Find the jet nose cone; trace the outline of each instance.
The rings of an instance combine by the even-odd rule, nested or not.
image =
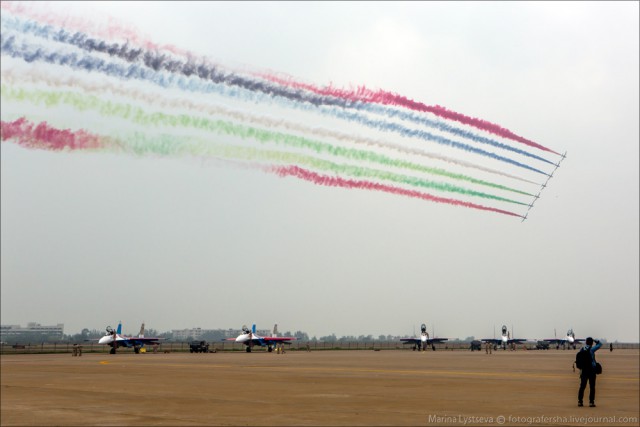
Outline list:
[[[100,339],[98,343],[101,344],[105,344],[110,343],[112,339],[111,338],[110,336],[105,336],[101,338]]]

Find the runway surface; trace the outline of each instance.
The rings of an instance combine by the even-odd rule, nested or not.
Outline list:
[[[640,393],[639,350],[598,351],[597,355],[605,370],[597,379],[596,408],[577,408],[578,371],[572,372],[575,350],[521,351],[496,351],[489,356],[484,352],[454,351],[418,352],[402,350],[375,350],[272,353],[243,352],[204,354],[176,353],[117,354],[51,355],[6,355],[1,357],[1,425],[290,425],[501,425],[638,425]]]

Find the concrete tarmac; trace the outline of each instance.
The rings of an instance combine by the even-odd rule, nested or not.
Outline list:
[[[571,370],[576,350],[508,351],[498,350],[489,355],[484,352],[456,351],[415,352],[410,350],[289,352],[282,354],[259,352],[222,352],[206,354],[174,353],[119,354],[49,355],[5,355],[1,357],[1,425],[61,425],[65,426],[124,425],[138,426],[157,425],[187,426],[196,425],[531,425],[612,425],[637,426],[639,422],[640,380],[638,350],[617,350],[611,353],[603,349],[596,354],[605,371],[597,379],[596,408],[577,407],[578,371]]]

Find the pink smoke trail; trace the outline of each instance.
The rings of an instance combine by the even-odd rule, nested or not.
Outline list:
[[[453,120],[520,143],[559,155],[557,152],[532,141],[515,134],[511,131],[496,124],[449,110],[439,105],[429,106],[401,95],[382,90],[373,91],[363,86],[358,87],[356,91],[334,88],[330,86],[322,88],[313,85],[295,81],[291,78],[280,78],[273,74],[253,73],[254,75],[281,85],[305,90],[326,96],[330,96],[356,102],[377,103],[385,105],[398,106],[421,112],[428,112],[449,120]],[[80,31],[111,39],[117,36],[144,48],[150,50],[165,50],[181,56],[193,58],[195,54],[172,45],[160,45],[150,41],[139,35],[135,30],[114,22],[113,18],[108,17],[109,23],[105,30],[89,23],[86,19],[66,17],[62,18],[51,12],[45,12],[39,13],[23,5],[8,1],[3,1],[0,6],[9,12],[22,15],[53,26],[73,28]]]
[[[122,39],[126,40],[130,43],[149,50],[165,50],[178,55],[192,58],[198,56],[193,53],[175,46],[166,44],[158,44],[149,40],[145,37],[139,34],[136,30],[118,23],[113,17],[107,17],[108,23],[106,26],[100,26],[88,21],[86,18],[80,18],[68,16],[63,17],[51,11],[37,11],[31,6],[20,2],[6,1],[1,1],[0,8],[11,13],[25,16],[31,19],[57,27],[65,28],[87,33],[99,37],[109,39]]]
[[[404,189],[368,181],[344,179],[339,177],[323,175],[295,166],[283,166],[281,167],[272,167],[272,171],[282,177],[290,176],[311,182],[318,185],[347,188],[348,189],[362,189],[385,192],[396,195],[400,195],[435,202],[448,204],[482,210],[495,212],[511,216],[522,217],[521,215],[508,211],[453,199],[434,196],[430,194],[417,191]]]
[[[2,141],[15,140],[18,144],[28,148],[37,148],[53,150],[57,151],[67,149],[93,149],[101,147],[100,137],[89,133],[83,130],[73,131],[67,129],[62,130],[52,127],[45,122],[42,122],[36,125],[28,121],[24,117],[11,122],[0,121],[0,137]]]

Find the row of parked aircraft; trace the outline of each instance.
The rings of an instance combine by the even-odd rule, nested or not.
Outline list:
[[[121,322],[116,329],[107,326],[105,336],[99,339],[98,343],[111,346],[111,353],[115,354],[117,347],[133,347],[136,353],[146,344],[151,345],[158,345],[163,338],[149,337],[144,337],[144,322],[137,337],[123,335]],[[277,344],[289,344],[297,338],[293,337],[277,337],[277,325],[274,326],[273,336],[259,336],[256,332],[256,324],[250,329],[243,325],[241,334],[235,338],[227,338],[223,341],[232,341],[246,345],[246,352],[251,352],[254,346],[266,347],[270,353]],[[440,344],[448,340],[448,338],[429,337],[426,324],[421,324],[421,336],[399,339],[404,344],[414,345],[413,350],[426,350],[429,346],[435,351],[435,344]],[[500,338],[486,338],[479,341],[491,344],[495,348],[501,347],[505,349],[516,344],[521,344],[529,340],[522,338],[513,338],[505,325],[503,325]],[[564,338],[551,338],[542,340],[556,346],[556,348],[568,346],[574,348],[585,339],[578,339],[570,328]]]
[[[492,344],[494,348],[501,347],[504,349],[511,346],[523,343],[530,340],[521,338],[512,338],[510,333],[503,324],[502,329],[502,334],[500,338],[486,339],[481,340],[481,342]],[[547,338],[539,341],[547,342],[550,345],[555,345],[558,349],[562,346],[563,348],[572,347],[574,350],[578,344],[584,341],[583,339],[576,338],[572,329],[569,329],[565,337],[563,338]]]
[[[110,353],[115,354],[118,347],[124,347],[133,348],[137,354],[140,349],[146,345],[158,345],[163,338],[149,337],[144,337],[144,323],[142,323],[138,336],[127,336],[122,334],[122,325],[120,322],[115,330],[107,325],[105,336],[97,340],[99,344],[109,345],[111,348]],[[235,338],[227,338],[226,341],[232,341],[246,345],[246,351],[251,353],[253,346],[258,346],[267,347],[268,352],[272,352],[274,347],[280,343],[291,344],[289,342],[297,339],[294,337],[281,337],[275,336],[262,337],[256,333],[256,324],[250,329],[243,325],[241,334]],[[277,333],[277,324],[274,327],[274,335]]]
[[[435,351],[435,344],[440,344],[448,340],[448,338],[442,338],[430,337],[427,331],[426,324],[421,324],[421,336],[412,338],[402,338],[401,341],[405,344],[413,344],[415,350],[424,350],[429,346]],[[513,338],[505,325],[503,325],[500,338],[486,338],[475,341],[477,346],[481,346],[481,343],[488,343],[496,349],[501,346],[504,349],[513,345],[521,344],[529,340],[524,338]],[[577,345],[585,340],[576,338],[572,329],[569,330],[564,338],[550,338],[542,340],[559,349],[562,345],[563,348],[570,347],[576,348]]]

